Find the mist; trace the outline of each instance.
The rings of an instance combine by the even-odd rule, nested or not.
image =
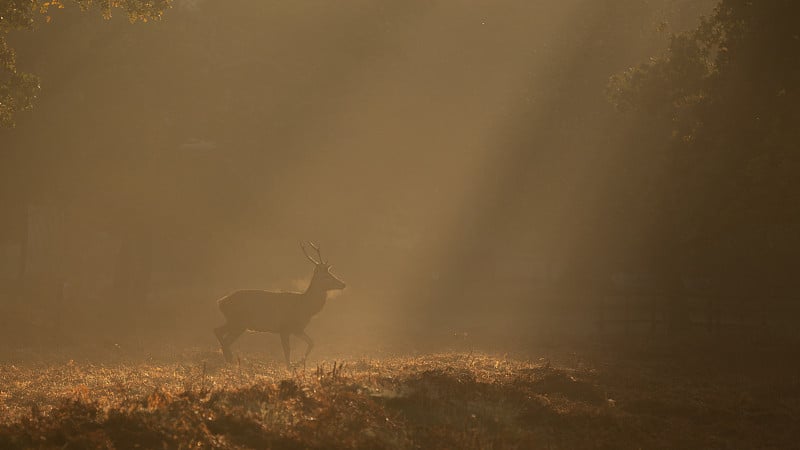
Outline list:
[[[624,131],[603,93],[609,75],[656,53],[668,37],[657,25],[665,20],[687,28],[712,7],[651,3],[625,8],[594,2],[507,2],[458,5],[445,2],[354,2],[346,6],[301,2],[241,6],[179,1],[160,23],[130,25],[123,16],[107,21],[75,11],[55,12],[52,26],[18,37],[19,65],[37,70],[43,80],[41,105],[5,135],[7,152],[15,158],[10,203],[17,208],[40,208],[41,219],[16,212],[7,222],[59,220],[60,248],[27,249],[26,270],[68,284],[65,301],[79,303],[92,296],[107,307],[119,293],[107,284],[133,284],[128,306],[174,321],[177,328],[193,328],[215,314],[214,300],[238,288],[297,289],[310,274],[296,243],[307,239],[321,244],[351,288],[325,312],[338,328],[383,328],[448,333],[475,321],[468,316],[485,317],[485,305],[514,303],[492,325],[526,329],[543,298],[532,293],[539,281],[557,276],[578,258],[609,259],[585,248],[586,204],[593,202]],[[516,324],[520,311],[529,318]]]
[[[214,329],[226,323],[217,301],[240,290],[306,291],[316,267],[309,260],[326,261],[347,287],[331,293],[305,330],[316,342],[309,361],[458,352],[485,352],[557,361],[606,339],[623,347],[644,337],[672,343],[717,330],[745,340],[768,322],[769,335],[789,339],[796,314],[796,282],[790,268],[799,249],[789,202],[798,187],[788,180],[796,157],[773,156],[799,142],[787,124],[796,116],[797,72],[777,68],[734,46],[696,44],[711,16],[734,1],[655,0],[315,1],[266,2],[175,0],[155,21],[115,8],[109,19],[91,9],[50,7],[31,30],[10,31],[6,40],[16,52],[16,68],[36,75],[39,87],[32,107],[16,112],[13,126],[0,128],[0,300],[3,311],[3,357],[10,361],[179,359],[186,355],[223,364]],[[725,71],[726,60],[785,76],[762,98],[787,98],[785,106],[718,100],[742,86],[774,86],[754,75],[742,81]],[[238,360],[283,362],[280,339],[273,333],[246,333],[232,346]],[[751,137],[779,129],[770,139],[748,141],[755,153],[713,149],[739,146],[734,130]],[[791,55],[796,48],[788,39],[769,48]],[[743,125],[751,113],[774,125]],[[304,254],[300,242],[319,246],[319,253]],[[303,341],[293,340],[294,356],[302,353]]]

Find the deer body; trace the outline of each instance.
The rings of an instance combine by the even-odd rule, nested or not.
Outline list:
[[[229,346],[247,330],[262,332],[278,333],[281,337],[286,363],[290,367],[290,356],[289,337],[293,335],[305,341],[307,346],[303,362],[313,347],[313,341],[304,331],[313,316],[320,312],[325,305],[328,291],[344,289],[345,284],[329,271],[331,267],[319,257],[318,262],[306,253],[307,258],[315,264],[314,274],[307,290],[303,293],[293,292],[274,292],[262,290],[240,290],[218,300],[219,309],[226,318],[226,323],[214,330],[222,348],[223,354],[229,363],[234,359]],[[319,248],[311,244],[317,251],[319,256]]]
[[[240,290],[220,299],[218,303],[220,310],[229,322],[234,322],[252,331],[280,333],[284,332],[295,333],[302,333],[313,316],[320,312],[325,303],[325,292],[318,298],[310,298],[305,293],[283,292],[273,292],[261,290]]]

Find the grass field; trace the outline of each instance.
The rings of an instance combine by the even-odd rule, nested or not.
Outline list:
[[[275,360],[245,353],[235,365],[224,365],[217,350],[192,349],[170,359],[147,357],[104,359],[9,359],[0,366],[0,448],[453,448],[614,449],[695,448],[699,449],[800,448],[800,358],[797,352],[786,354],[787,344],[720,343],[719,339],[688,338],[649,343],[637,339],[591,345],[579,350],[554,346],[510,355],[473,350],[364,358],[354,357],[323,361],[289,372]]]

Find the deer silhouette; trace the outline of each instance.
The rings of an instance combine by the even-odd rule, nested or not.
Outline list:
[[[305,292],[274,292],[262,290],[239,290],[218,300],[219,309],[225,317],[227,323],[213,330],[220,343],[225,360],[232,363],[233,357],[230,347],[246,330],[276,333],[280,335],[287,367],[291,368],[290,351],[290,336],[294,335],[304,341],[307,346],[302,362],[303,364],[314,346],[313,340],[305,333],[305,329],[313,316],[320,312],[325,305],[328,291],[345,289],[345,283],[331,272],[331,265],[322,257],[319,247],[311,242],[307,242],[316,252],[318,260],[309,255],[303,242],[299,244],[304,254],[315,266],[312,278]]]

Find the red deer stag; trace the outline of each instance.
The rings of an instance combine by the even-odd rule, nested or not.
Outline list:
[[[218,300],[219,309],[226,318],[226,323],[213,330],[221,345],[223,354],[228,363],[234,360],[230,347],[246,330],[277,333],[280,335],[287,367],[291,367],[290,362],[290,336],[294,335],[306,342],[307,346],[302,362],[304,363],[314,345],[313,340],[304,331],[312,316],[316,315],[324,307],[328,291],[345,289],[345,284],[331,272],[331,266],[322,257],[318,246],[309,242],[316,252],[319,261],[310,256],[301,241],[301,248],[306,256],[315,266],[314,273],[307,289],[303,293],[295,292],[273,292],[261,290],[240,290]]]

